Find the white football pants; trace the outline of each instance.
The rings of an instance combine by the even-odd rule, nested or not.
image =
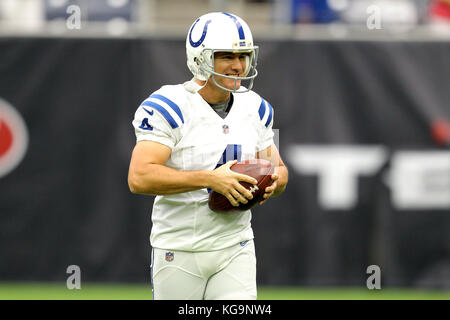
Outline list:
[[[253,239],[228,248],[216,251],[200,252],[192,252],[168,250],[153,248],[152,253],[152,264],[151,269],[153,296],[154,300],[230,300],[238,299],[247,300],[253,300],[257,299],[256,278],[256,261],[254,244]]]

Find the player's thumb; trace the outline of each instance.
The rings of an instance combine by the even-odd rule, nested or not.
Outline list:
[[[230,169],[232,165],[236,164],[238,161],[236,160],[231,160],[227,162],[223,165],[227,168]]]

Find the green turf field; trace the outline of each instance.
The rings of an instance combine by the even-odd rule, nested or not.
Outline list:
[[[136,300],[144,300],[152,298],[151,287],[143,285],[105,284],[82,284],[81,290],[68,290],[64,283],[37,283],[33,284],[29,283],[0,283],[0,300],[15,300],[19,299],[24,300]],[[380,299],[387,300],[450,300],[450,291],[432,291],[422,290],[390,289],[373,290],[354,288],[343,289],[339,288],[315,289],[295,287],[264,287],[260,286],[258,290],[258,299],[263,300],[372,300]]]

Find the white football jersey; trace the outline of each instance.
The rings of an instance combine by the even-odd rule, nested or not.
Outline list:
[[[163,86],[144,101],[137,109],[133,122],[137,141],[148,140],[158,142],[171,148],[171,155],[165,165],[174,169],[182,171],[211,170],[231,160],[241,160],[254,159],[257,152],[265,149],[273,144],[273,109],[269,103],[253,91],[233,95],[234,101],[226,118],[222,119],[200,95],[186,90],[183,84]],[[251,227],[251,210],[234,214],[222,214],[211,211],[208,206],[208,189],[202,189],[194,191],[170,195],[160,195],[155,198],[152,214],[152,228],[150,238],[151,244],[154,248],[191,251],[210,251],[222,249],[253,238],[253,231]]]

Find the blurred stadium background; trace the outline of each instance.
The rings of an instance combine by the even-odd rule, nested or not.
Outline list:
[[[195,18],[208,11],[228,11],[243,17],[253,29],[255,42],[260,46],[259,73],[254,89],[275,106],[275,128],[279,129],[279,148],[290,169],[290,182],[285,194],[254,210],[253,217],[258,264],[259,299],[450,299],[450,0],[439,0],[33,0],[0,0],[0,299],[151,299],[149,234],[152,197],[131,195],[127,186],[128,161],[135,141],[131,121],[139,103],[163,84],[180,83],[191,78],[185,64],[184,37]],[[70,264],[81,268],[81,290],[67,290],[66,283]],[[374,265],[381,269],[381,290],[367,289],[368,267]]]

